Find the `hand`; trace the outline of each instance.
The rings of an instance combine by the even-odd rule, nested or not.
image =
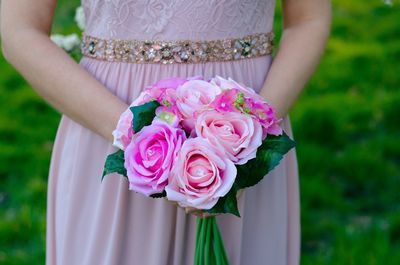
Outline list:
[[[236,196],[237,200],[237,202],[242,195],[244,190],[244,189],[240,189],[239,191],[238,189]]]
[[[176,202],[172,202],[175,206],[183,208],[187,214],[190,213],[196,215],[197,217],[204,218],[212,216],[216,216],[222,214],[220,213],[209,213],[202,210],[191,207],[182,207]],[[245,189],[242,189],[238,190],[236,195],[237,199],[238,201],[239,199],[243,193],[243,190]]]
[[[221,213],[208,213],[203,210],[198,209],[191,207],[184,207],[180,206],[177,202],[171,202],[176,206],[182,208],[185,210],[186,214],[193,214],[197,216],[197,217],[204,218],[212,216],[216,216],[220,214]]]
[[[171,202],[176,206],[184,209],[187,215],[189,213],[196,215],[197,217],[204,218],[211,216],[216,216],[220,214],[221,213],[208,213],[203,210],[198,209],[191,207],[184,207],[180,206],[177,202],[173,201],[168,201]],[[168,200],[164,197],[164,199]]]

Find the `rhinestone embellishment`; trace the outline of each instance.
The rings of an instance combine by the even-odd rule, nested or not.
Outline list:
[[[261,56],[271,55],[273,47],[274,34],[272,31],[267,33],[256,33],[240,38],[236,38],[212,40],[203,41],[189,40],[166,41],[162,40],[131,40],[109,39],[102,39],[84,34],[81,45],[82,55],[100,60],[138,63],[160,63],[164,64],[179,63],[198,63],[212,61],[228,61]]]

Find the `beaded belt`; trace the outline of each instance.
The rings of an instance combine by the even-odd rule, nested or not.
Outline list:
[[[177,63],[197,63],[211,61],[229,61],[268,55],[272,53],[274,34],[272,31],[267,33],[258,33],[245,36],[246,37],[202,41],[184,40],[167,41],[159,40],[131,40],[109,39],[102,39],[84,34],[82,40],[81,47],[82,55],[100,60],[139,63],[160,63],[164,64]]]

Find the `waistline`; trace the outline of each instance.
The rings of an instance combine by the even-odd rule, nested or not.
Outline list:
[[[203,41],[197,40],[173,40],[169,41],[161,40],[144,40],[132,39],[128,40],[114,39],[104,39],[84,34],[82,39],[81,48],[82,54],[87,57],[113,62],[144,63],[159,63],[163,64],[180,63],[194,63],[224,61],[230,61],[269,55],[272,54],[274,37],[273,31],[266,33],[257,33],[238,38],[233,38],[210,40]]]

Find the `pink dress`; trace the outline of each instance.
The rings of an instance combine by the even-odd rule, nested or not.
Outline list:
[[[53,149],[49,174],[47,205],[46,265],[126,265],[130,264],[147,265],[188,265],[193,263],[195,238],[196,218],[163,199],[153,199],[128,190],[128,180],[116,174],[110,175],[100,182],[106,156],[116,150],[107,140],[63,115],[59,125]],[[99,38],[128,39],[150,39],[173,40],[181,39],[204,40],[235,38],[258,32],[269,32],[272,28],[276,0],[82,0],[86,17],[86,33]],[[232,265],[298,265],[300,249],[299,194],[297,163],[295,151],[291,150],[277,167],[257,185],[246,190],[239,201],[240,218],[230,215],[221,215],[217,217],[228,256]],[[167,77],[202,75],[209,78],[217,74],[223,77],[230,77],[251,87],[259,92],[267,75],[272,60],[270,55],[233,61],[183,64],[174,63],[170,65],[110,62],[84,57],[79,65],[100,81],[110,91],[127,103],[133,101],[145,86]],[[287,117],[284,121],[284,129],[291,136],[290,122]]]

